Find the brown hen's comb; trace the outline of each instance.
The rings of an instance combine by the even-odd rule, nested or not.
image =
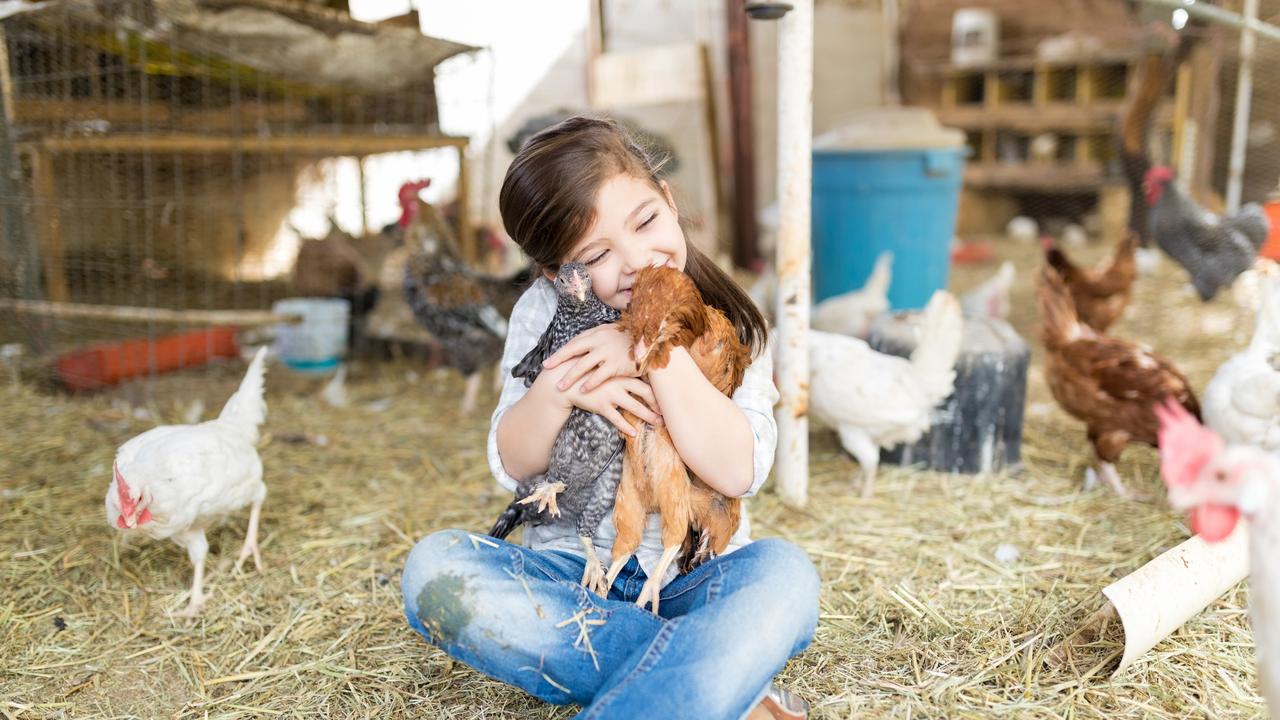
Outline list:
[[[1160,424],[1158,432],[1158,444],[1161,461],[1161,474],[1167,487],[1191,485],[1205,464],[1223,449],[1225,443],[1218,434],[1202,425],[1180,404],[1172,397],[1166,397],[1164,401],[1154,406],[1153,410]]]

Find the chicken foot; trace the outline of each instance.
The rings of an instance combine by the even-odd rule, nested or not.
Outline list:
[[[203,530],[193,530],[186,533],[184,537],[174,537],[177,541],[186,546],[189,558],[194,566],[194,573],[189,602],[186,608],[176,613],[177,617],[194,618],[202,612],[207,598],[203,590],[204,570],[205,559],[208,551],[208,543]]]
[[[463,417],[468,416],[476,409],[478,395],[482,380],[480,372],[475,372],[466,377],[466,382],[462,404],[460,412]]]
[[[855,457],[861,468],[861,497],[868,498],[873,495],[879,460],[879,448],[871,438],[859,429],[848,426],[841,426],[837,430],[842,447]]]
[[[540,483],[528,496],[518,501],[519,504],[525,504],[538,503],[537,511],[541,513],[549,510],[551,517],[560,517],[560,512],[557,502],[558,494],[567,488],[564,482]]]
[[[659,611],[660,594],[662,587],[662,582],[667,570],[674,561],[676,556],[682,549],[681,543],[673,546],[665,547],[663,553],[654,569],[654,574],[647,578],[635,602],[638,607],[644,608],[646,604],[652,603],[652,612],[657,615]]]
[[[262,566],[257,537],[262,500],[253,503],[251,508],[249,521],[244,542],[235,565],[235,571],[239,571],[245,559],[252,555],[256,570],[262,573]]]
[[[596,554],[592,539],[585,536],[579,536],[587,556],[581,583],[584,587],[602,597],[607,597],[611,585],[605,585],[606,574],[603,563]]]
[[[1085,484],[1085,489],[1090,490],[1096,486],[1100,477],[1120,497],[1124,499],[1130,499],[1133,495],[1124,485],[1114,465],[1108,462],[1100,462],[1096,471],[1092,468],[1086,469]]]

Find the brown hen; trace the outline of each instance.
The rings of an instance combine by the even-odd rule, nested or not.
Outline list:
[[[1132,441],[1158,446],[1158,422],[1152,407],[1171,397],[1198,418],[1200,413],[1198,401],[1185,376],[1169,361],[1134,343],[1100,334],[1078,320],[1068,287],[1053,268],[1044,268],[1037,292],[1043,322],[1042,339],[1046,351],[1045,372],[1047,382],[1056,401],[1067,413],[1085,422],[1088,436],[1099,461],[1098,474],[1123,497],[1126,493],[1114,466],[1125,447]]]
[[[1118,243],[1113,256],[1092,268],[1083,268],[1076,265],[1048,238],[1044,239],[1046,261],[1059,275],[1069,290],[1080,321],[1099,332],[1104,331],[1120,317],[1129,302],[1137,271],[1135,252],[1138,244],[1138,235],[1131,233]]]
[[[665,427],[651,427],[628,413],[626,418],[639,432],[626,440],[623,474],[614,503],[614,519],[617,532],[612,553],[613,561],[606,580],[606,590],[640,544],[648,513],[657,511],[662,517],[663,556],[636,601],[642,607],[650,601],[656,614],[662,578],[678,554],[683,554],[680,565],[684,571],[725,550],[740,521],[740,499],[726,497],[689,473]],[[741,341],[732,323],[717,309],[707,306],[689,276],[672,268],[647,268],[638,273],[632,287],[633,297],[619,324],[642,350],[636,361],[643,374],[667,366],[672,348],[686,347],[699,368],[718,391],[730,396],[741,383],[750,359],[750,349]]]

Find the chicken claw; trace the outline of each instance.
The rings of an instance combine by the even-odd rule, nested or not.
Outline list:
[[[262,573],[262,564],[257,540],[258,528],[261,506],[261,501],[252,504],[249,523],[244,543],[234,567],[238,573],[245,559],[252,554],[256,570]]]
[[[538,503],[538,513],[549,511],[552,517],[559,517],[560,513],[557,502],[558,494],[566,489],[566,483],[558,482],[540,484],[529,496],[518,501],[521,504]]]
[[[586,537],[579,537],[587,554],[581,584],[590,591],[605,598],[608,592],[608,588],[605,584],[605,569],[595,552],[592,540]]]
[[[642,608],[651,603],[653,613],[658,615],[662,579],[666,575],[666,571],[674,561],[676,555],[681,549],[681,545],[675,545],[665,549],[654,570],[654,574],[646,580],[636,601],[636,605]]]

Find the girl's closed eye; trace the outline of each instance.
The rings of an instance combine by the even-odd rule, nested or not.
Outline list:
[[[638,226],[637,230],[642,230],[646,227],[650,225],[656,218],[658,213],[654,211]]]
[[[603,250],[590,259],[583,263],[588,266],[592,266],[603,260],[609,251],[607,250]]]

